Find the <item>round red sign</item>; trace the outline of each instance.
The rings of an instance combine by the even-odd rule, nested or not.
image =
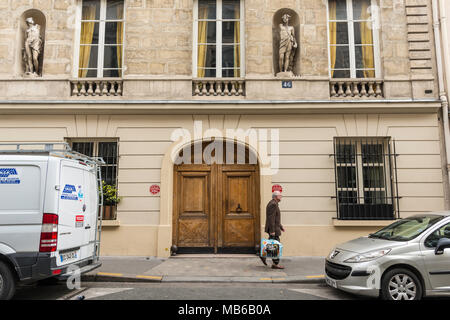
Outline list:
[[[272,192],[273,192],[277,191],[282,192],[282,190],[283,190],[281,185],[276,184],[272,186]]]
[[[154,195],[158,194],[160,191],[160,187],[157,185],[152,185],[150,188],[150,193]]]

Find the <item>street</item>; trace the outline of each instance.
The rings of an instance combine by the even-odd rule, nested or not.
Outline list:
[[[81,282],[81,289],[69,290],[64,282],[53,284],[41,283],[18,288],[14,300],[77,300],[83,297],[87,300],[210,300],[357,300],[362,298],[327,287],[325,284],[304,284],[244,283],[240,284],[214,283],[135,283],[113,282]]]

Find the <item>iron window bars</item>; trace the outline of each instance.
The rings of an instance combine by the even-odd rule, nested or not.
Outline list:
[[[350,137],[334,137],[334,158],[336,201],[337,219],[342,220],[393,220],[399,218],[400,214],[399,204],[397,171],[395,146],[395,142],[388,137],[360,137],[356,138]]]
[[[103,180],[106,184],[111,185],[116,185],[117,181],[117,142],[105,142],[101,141],[91,142],[82,142],[72,141],[72,149],[82,154],[93,157],[94,156],[104,158],[105,164],[101,165],[101,172]]]
[[[89,141],[78,141],[71,141],[72,149],[80,153],[90,156],[102,157],[104,159],[104,163],[99,168],[104,185],[109,185],[113,187],[117,187],[117,174],[118,152],[118,145],[117,141],[103,141],[99,140]],[[104,209],[102,213],[102,220],[116,220],[116,204],[112,205],[104,203]]]

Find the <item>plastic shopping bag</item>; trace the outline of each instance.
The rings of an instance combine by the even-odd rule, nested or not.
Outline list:
[[[261,249],[260,256],[264,258],[278,259],[281,258],[282,254],[283,246],[279,241],[271,239],[262,239],[261,242]]]

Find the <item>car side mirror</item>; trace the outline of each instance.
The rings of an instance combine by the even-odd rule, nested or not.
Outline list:
[[[438,242],[438,243],[435,250],[435,255],[442,255],[444,252],[444,250],[450,248],[450,239],[446,238],[441,238]]]

